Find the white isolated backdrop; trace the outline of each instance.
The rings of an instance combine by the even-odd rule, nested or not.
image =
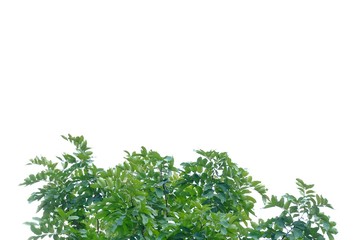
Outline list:
[[[25,201],[33,190],[17,186],[33,170],[24,164],[36,155],[43,155],[53,159],[65,151],[72,151],[72,147],[60,138],[61,134],[84,135],[94,150],[96,164],[104,167],[113,166],[123,160],[124,150],[139,150],[142,145],[166,155],[173,155],[177,163],[196,159],[193,149],[226,151],[241,166],[246,168],[275,194],[296,193],[295,178],[299,177],[309,183],[314,183],[317,191],[329,199],[336,210],[328,212],[338,224],[338,239],[353,239],[357,234],[359,174],[358,169],[360,138],[359,55],[359,6],[356,1],[253,1],[249,2],[227,1],[60,1],[1,1],[0,6],[0,143],[2,163],[0,207],[2,215],[0,222],[2,239],[26,239],[31,233],[23,223],[35,215],[36,206]]]

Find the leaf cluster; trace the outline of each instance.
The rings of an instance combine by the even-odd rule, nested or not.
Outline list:
[[[315,193],[312,185],[305,184],[300,178],[296,181],[300,193],[299,197],[287,194],[279,198],[267,195],[267,190],[261,182],[253,179],[249,172],[233,162],[225,152],[196,150],[199,156],[195,162],[182,162],[180,168],[174,167],[174,158],[170,156],[162,156],[156,152],[142,147],[139,152],[127,152],[124,162],[106,170],[94,166],[92,154],[83,136],[69,136],[61,136],[75,146],[75,153],[65,153],[54,162],[43,157],[35,157],[28,164],[41,166],[42,170],[25,178],[21,185],[27,186],[41,184],[37,191],[33,192],[28,199],[29,202],[38,202],[38,211],[40,216],[27,223],[34,234],[29,240],[42,239],[46,237],[53,239],[92,239],[97,240],[110,239],[114,240],[121,239],[215,239],[287,239],[291,240],[328,239],[332,240],[337,232],[334,223],[320,208],[332,208],[327,199]],[[280,208],[282,211],[280,215],[266,220],[258,219],[255,212],[256,195],[263,199],[264,208]]]

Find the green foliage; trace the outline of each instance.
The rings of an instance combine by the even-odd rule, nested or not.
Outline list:
[[[319,209],[332,207],[326,199],[313,191],[313,185],[305,184],[300,178],[296,181],[301,196],[297,197],[287,194],[279,198],[275,196],[268,197],[266,188],[260,182],[253,179],[246,170],[237,166],[225,153],[198,150],[199,158],[194,162],[183,162],[180,169],[175,167],[173,157],[161,155],[154,151],[149,151],[143,147],[140,152],[126,153],[125,161],[107,170],[98,168],[93,164],[91,151],[83,137],[74,137],[69,135],[63,138],[75,146],[75,152],[71,154],[65,153],[54,162],[42,157],[31,159],[29,165],[39,165],[44,169],[39,172],[28,176],[21,185],[29,186],[40,183],[40,188],[29,196],[28,202],[39,202],[38,211],[41,217],[34,217],[32,221],[27,223],[34,235],[29,238],[31,240],[42,239],[46,237],[53,239],[92,239],[96,240],[109,239],[174,239],[287,239],[291,240],[322,239],[333,239],[336,232],[335,223]],[[262,198],[265,208],[277,207],[282,209],[281,215],[266,220],[258,219],[255,214],[256,195]]]
[[[324,234],[331,240],[334,239],[334,235],[338,233],[335,227],[336,223],[330,220],[329,216],[320,211],[321,208],[333,208],[323,196],[316,194],[313,189],[314,185],[312,184],[309,185],[305,183],[300,179],[296,179],[296,183],[301,196],[297,198],[293,195],[287,194],[278,199],[276,196],[272,196],[264,208],[278,207],[282,210],[281,215],[265,221],[260,221],[260,224],[256,227],[252,233],[253,239],[259,239],[262,237],[273,239],[285,239],[294,240],[298,239],[305,240],[318,239],[320,240],[325,239]]]

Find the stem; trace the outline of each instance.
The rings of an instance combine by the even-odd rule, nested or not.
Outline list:
[[[98,235],[99,233],[100,229],[99,231],[100,225],[99,219],[96,219],[96,231]]]
[[[166,209],[164,215],[166,217],[167,217],[168,205],[168,200],[166,192],[165,182],[163,185],[164,196]]]
[[[165,183],[161,186],[163,186],[164,197],[166,209],[164,212],[164,216],[166,219],[167,215],[168,201],[166,192],[166,188]],[[163,181],[164,181],[163,176],[163,164],[161,164],[160,169],[160,180]]]

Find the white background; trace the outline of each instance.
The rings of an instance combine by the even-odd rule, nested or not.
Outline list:
[[[295,178],[299,177],[310,183],[314,183],[317,191],[329,199],[336,210],[328,212],[338,224],[340,240],[354,239],[358,235],[359,169],[360,124],[359,69],[360,63],[359,4],[349,1],[120,1],[0,1],[0,104],[1,192],[0,199],[1,213],[0,222],[2,239],[26,239],[31,232],[21,223],[31,220],[36,208],[34,204],[29,205],[26,200],[32,189],[17,186],[32,170],[24,165],[37,154],[52,158],[72,148],[59,136],[63,134],[84,135],[95,152],[97,166],[113,166],[123,160],[123,150],[137,150],[143,145],[164,155],[173,155],[177,163],[196,159],[193,149],[226,151],[241,166],[246,168],[275,194],[296,193]]]

